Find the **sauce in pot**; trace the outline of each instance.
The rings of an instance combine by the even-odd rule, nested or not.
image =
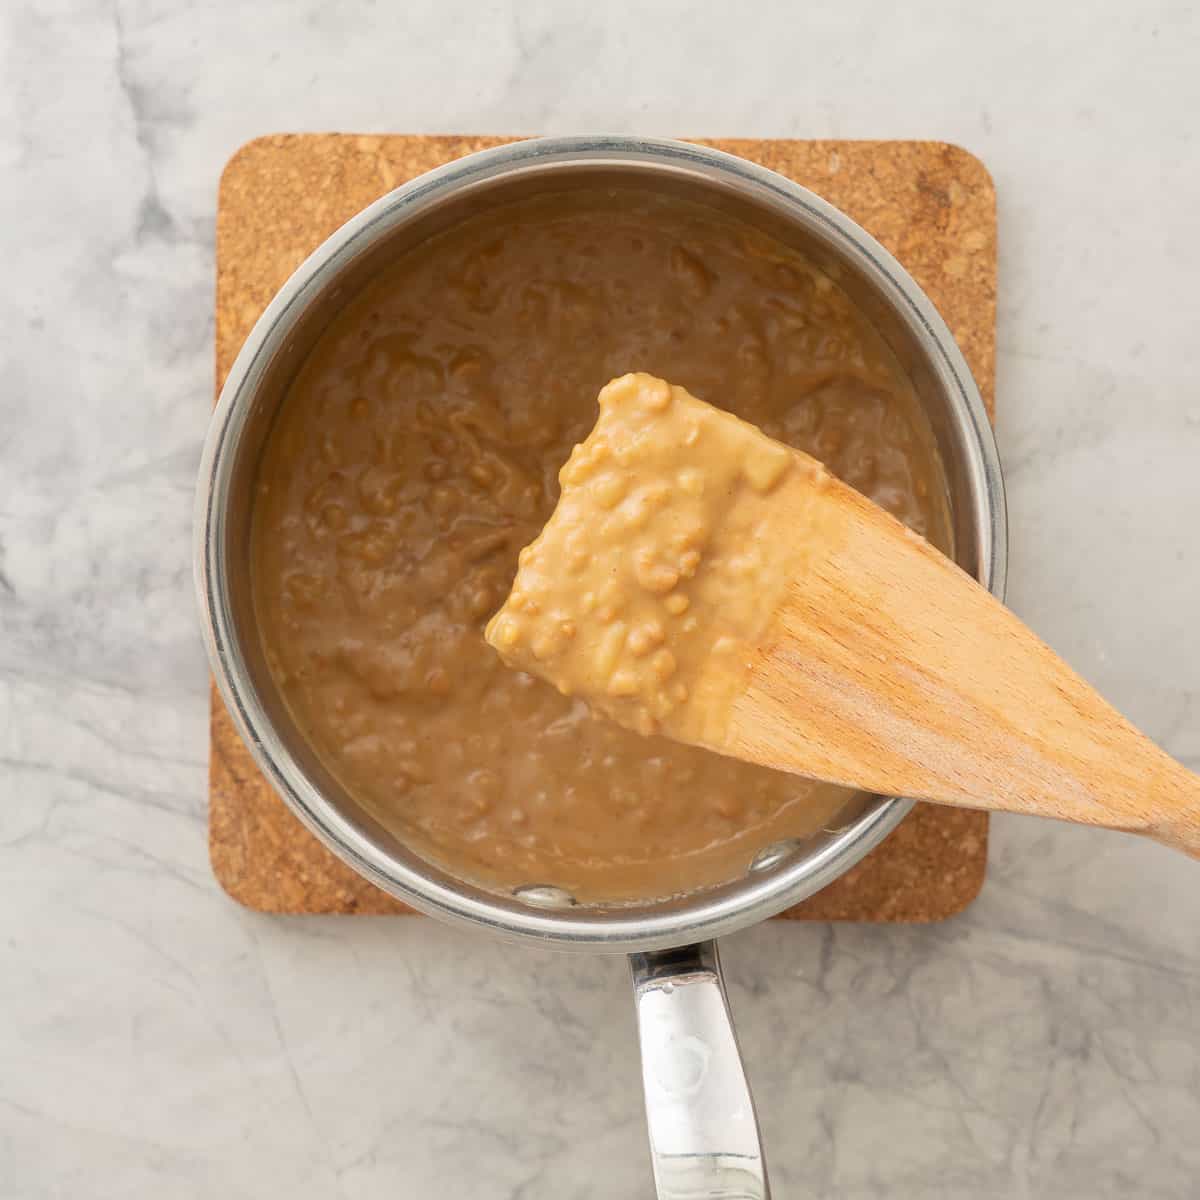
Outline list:
[[[633,189],[561,193],[504,206],[464,221],[405,253],[352,300],[325,331],[286,396],[260,465],[252,554],[256,611],[271,671],[297,722],[327,765],[360,802],[422,854],[487,887],[555,884],[585,901],[620,902],[674,894],[737,877],[763,845],[809,834],[836,819],[850,793],[621,728],[528,674],[508,669],[483,640],[484,625],[508,594],[520,551],[541,529],[558,499],[558,471],[595,422],[597,392],[612,377],[639,370],[670,379],[808,453],[942,548],[949,549],[945,485],[930,431],[910,382],[872,325],[836,284],[799,252],[724,214],[686,201]]]

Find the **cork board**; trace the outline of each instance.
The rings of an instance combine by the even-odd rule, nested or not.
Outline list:
[[[721,140],[706,143],[771,168],[814,190],[863,225],[903,263],[935,303],[957,338],[992,412],[993,398],[996,237],[994,187],[983,164],[959,148],[940,143],[764,140]],[[358,210],[410,178],[462,155],[510,140],[505,138],[297,134],[261,138],[237,150],[221,177],[217,219],[216,376],[219,389],[246,335],[276,290],[314,248]],[[275,913],[407,913],[411,911],[354,873],[305,831],[260,774],[214,690],[212,700],[210,779],[210,852],[215,875],[230,896],[253,909]],[[919,804],[895,832],[857,866],[817,895],[783,915],[791,919],[917,922],[941,919],[963,910],[981,888],[986,870],[988,816]]]

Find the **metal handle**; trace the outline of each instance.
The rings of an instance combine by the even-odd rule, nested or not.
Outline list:
[[[754,1107],[733,1028],[715,941],[668,950],[631,955],[650,1147],[658,1200],[769,1200],[769,1188]]]

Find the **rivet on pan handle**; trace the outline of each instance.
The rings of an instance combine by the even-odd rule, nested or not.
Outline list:
[[[630,956],[642,1060],[644,1095],[654,1176],[659,1200],[769,1200],[769,1188],[754,1106],[734,1032],[715,941]]]

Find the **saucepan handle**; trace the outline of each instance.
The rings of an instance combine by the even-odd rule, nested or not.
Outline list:
[[[755,1111],[732,1023],[715,941],[675,949],[631,955],[649,1139],[658,1199],[666,1200],[769,1200],[769,1188]]]

